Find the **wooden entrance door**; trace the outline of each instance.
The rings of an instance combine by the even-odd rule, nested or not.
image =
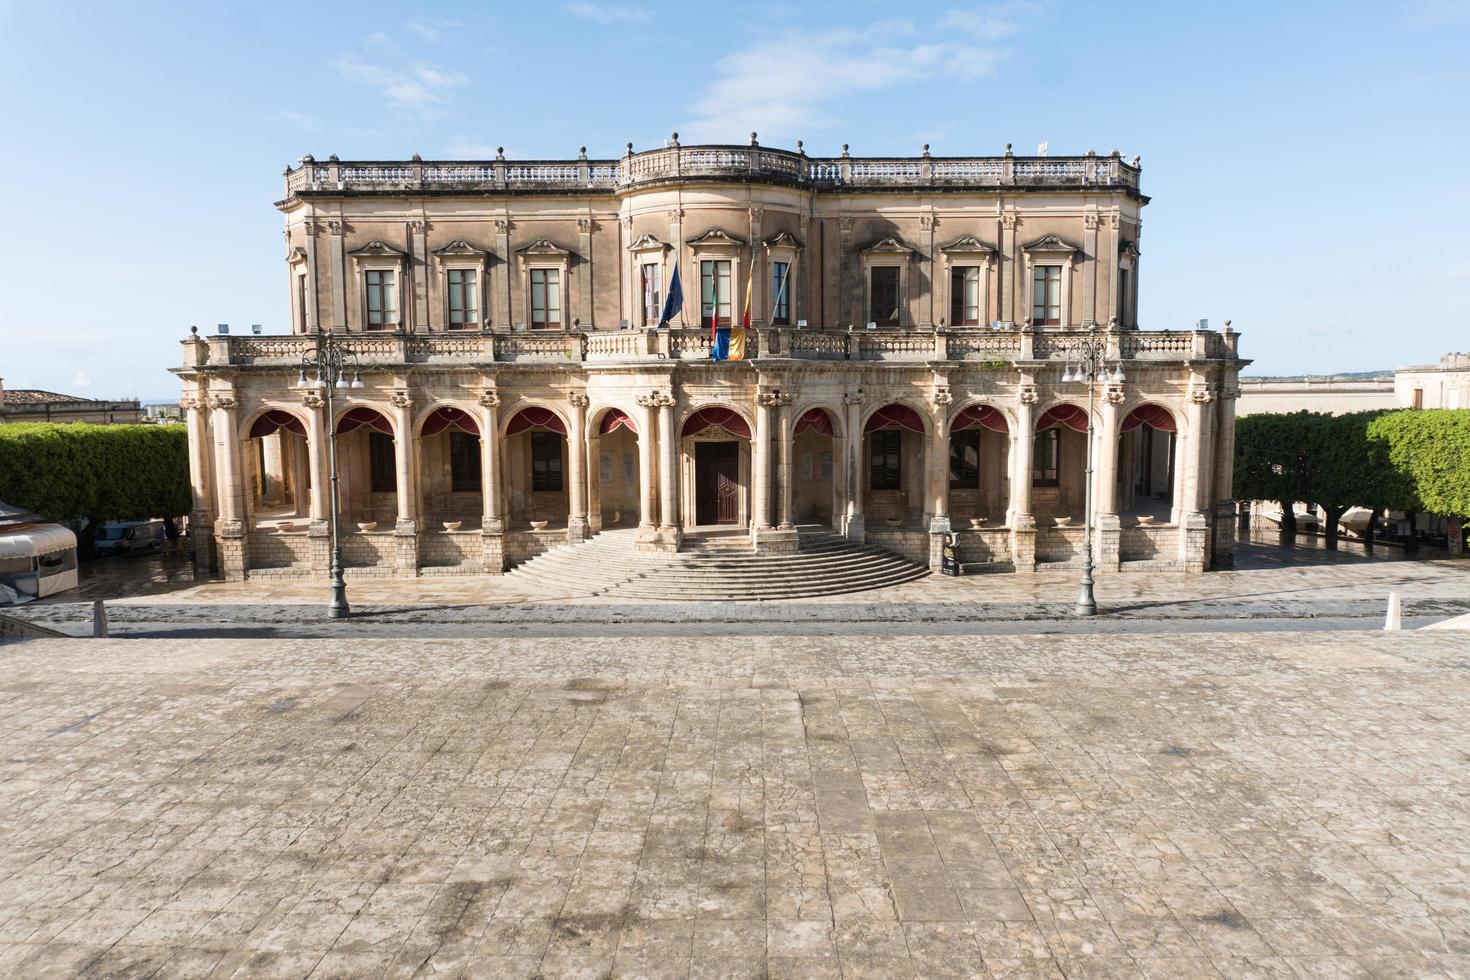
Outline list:
[[[695,447],[695,475],[696,521],[697,525],[736,524],[739,518],[739,443],[732,441],[720,442],[696,442]]]

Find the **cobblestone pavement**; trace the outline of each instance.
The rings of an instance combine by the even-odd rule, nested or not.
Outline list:
[[[1452,976],[1470,974],[1470,649],[1461,633],[1360,633],[1285,635],[578,639],[563,641],[36,640],[5,646],[0,693],[0,974],[18,976],[984,976]]]

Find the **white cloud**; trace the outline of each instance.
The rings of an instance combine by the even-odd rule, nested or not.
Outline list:
[[[442,106],[447,103],[453,90],[468,85],[470,80],[466,73],[446,71],[422,62],[398,63],[399,58],[390,55],[382,61],[369,61],[353,57],[342,57],[333,64],[340,76],[348,81],[376,89],[390,107],[429,118],[442,115]],[[389,54],[385,48],[369,39],[368,47]]]
[[[496,155],[498,147],[483,143],[462,139],[457,139],[450,142],[446,148],[447,159],[460,160],[474,160],[493,159]]]
[[[970,80],[993,73],[1008,51],[996,42],[1021,30],[1021,19],[1035,11],[1030,5],[1011,4],[999,7],[952,11],[943,16],[936,30],[920,30],[908,20],[883,21],[860,30],[788,31],[760,38],[716,63],[716,78],[693,105],[693,117],[679,128],[688,141],[741,142],[751,130],[773,137],[796,137],[805,129],[829,127],[837,123],[831,104],[844,97],[882,91],[901,85],[946,76]]]
[[[86,371],[79,369],[75,373],[70,384],[76,388],[85,388],[89,387],[94,383],[92,378]]]
[[[444,31],[460,25],[455,21],[434,17],[416,17],[406,23],[405,29],[430,42],[437,41]]]
[[[276,113],[276,119],[303,131],[314,132],[320,128],[315,121],[305,114],[294,111],[287,110]]]
[[[587,2],[577,2],[566,5],[566,11],[574,16],[592,20],[604,25],[623,24],[636,24],[647,23],[651,18],[651,12],[642,6],[599,4]]]

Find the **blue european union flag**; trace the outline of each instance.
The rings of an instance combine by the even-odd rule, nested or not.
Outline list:
[[[731,335],[731,329],[727,327],[716,328],[714,342],[711,351],[710,357],[715,360],[727,360],[729,356],[729,351]]]
[[[664,305],[661,311],[659,325],[661,327],[667,327],[670,321],[682,311],[684,300],[678,264],[676,261],[671,277]]]

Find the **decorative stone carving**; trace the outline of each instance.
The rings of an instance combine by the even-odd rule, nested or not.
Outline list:
[[[593,229],[593,222],[592,218],[586,216],[577,218],[577,227],[579,232],[583,234],[590,234]]]
[[[1084,222],[1084,228],[1087,230],[1095,230],[1099,227],[1100,217],[1096,212],[1089,212],[1084,214],[1083,218]]]
[[[731,247],[744,246],[746,242],[730,235],[721,229],[715,228],[709,230],[686,243],[692,246],[710,247],[715,246],[724,246]]]
[[[964,236],[947,245],[941,247],[940,251],[944,253],[967,253],[988,255],[995,251],[992,247],[980,241],[975,236]]]
[[[1107,403],[1113,405],[1120,405],[1124,402],[1126,395],[1121,385],[1115,384],[1109,384],[1105,390],[1104,394],[1104,398]]]
[[[660,401],[658,392],[652,392],[637,395],[635,401],[640,407],[651,408],[659,407]]]
[[[1030,405],[1034,405],[1038,403],[1039,399],[1039,393],[1035,384],[1025,384],[1020,386],[1018,393],[1018,400],[1021,404]]]
[[[1240,396],[1240,388],[1237,386],[1222,386],[1219,392],[1219,396],[1222,401],[1234,401]]]
[[[1078,247],[1067,242],[1055,235],[1047,235],[1031,243],[1021,247],[1021,251],[1031,253],[1050,253],[1054,254],[1067,253],[1075,253],[1080,251]]]
[[[345,222],[338,220],[328,220],[327,225],[331,234],[336,235],[343,235],[347,229]]]
[[[943,406],[951,404],[953,400],[952,390],[948,384],[936,384],[931,392],[931,400],[937,406]]]
[[[413,397],[411,392],[405,389],[399,389],[392,392],[390,399],[391,404],[395,407],[401,409],[410,409],[413,403]]]
[[[839,229],[842,235],[850,235],[854,229],[856,219],[851,217],[839,217]]]
[[[503,218],[494,219],[494,224],[497,234],[504,235],[509,234],[512,227],[512,221]]]
[[[863,390],[859,389],[855,391],[846,391],[843,395],[843,404],[849,406],[864,404],[864,395]]]
[[[315,391],[308,391],[302,394],[302,403],[304,407],[314,410],[323,408],[325,404],[325,400],[323,396]]]
[[[568,403],[574,407],[585,408],[589,403],[590,399],[585,393],[579,392],[573,392],[568,395]]]
[[[410,232],[417,235],[422,235],[426,233],[429,228],[428,222],[422,220],[412,220],[407,223]]]
[[[666,214],[667,220],[671,222],[679,222],[684,216],[684,210],[678,207],[668,208]]]
[[[1001,214],[1002,227],[1006,230],[1015,230],[1018,223],[1018,215],[1012,211],[1006,211]]]
[[[936,224],[937,220],[935,215],[931,213],[924,213],[919,216],[920,229],[927,231],[932,231]]]
[[[1189,394],[1190,401],[1197,404],[1207,404],[1214,400],[1214,396],[1207,385],[1196,385],[1191,387]]]
[[[484,407],[497,407],[500,403],[500,397],[496,388],[485,388],[479,394],[477,399],[479,404]]]
[[[209,404],[211,408],[218,410],[234,410],[238,405],[238,401],[233,394],[214,394],[209,397]]]

